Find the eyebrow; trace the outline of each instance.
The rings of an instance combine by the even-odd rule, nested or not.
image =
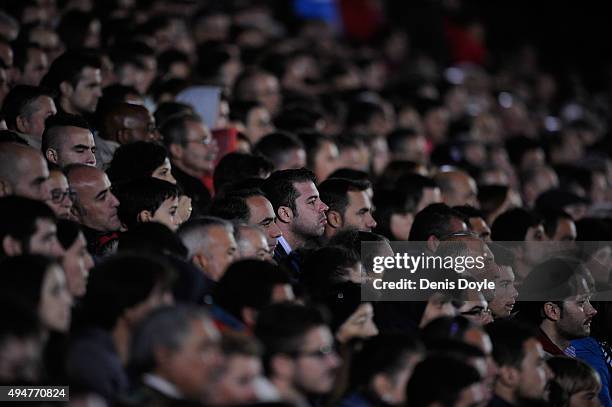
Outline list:
[[[107,189],[104,190],[98,193],[95,197],[95,199],[99,199],[105,196],[109,191],[108,187]]]
[[[89,149],[94,147],[96,146],[91,146],[91,147],[87,145],[79,144],[72,146],[73,149],[80,149],[78,148]]]
[[[313,196],[310,196],[305,200],[308,201],[312,199],[316,199],[315,200],[320,197],[318,196],[320,195],[311,195]]]
[[[272,217],[267,217],[263,219],[258,223],[260,224],[264,224],[270,222],[274,222],[274,218]]]

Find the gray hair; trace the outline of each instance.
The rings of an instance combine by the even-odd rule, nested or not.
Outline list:
[[[165,306],[152,311],[137,327],[131,341],[129,368],[131,373],[140,375],[152,371],[156,367],[155,350],[160,347],[172,350],[180,349],[185,339],[191,332],[191,323],[195,320],[211,321],[208,313],[202,308],[190,306]]]
[[[208,236],[210,228],[215,227],[224,227],[230,234],[234,234],[234,227],[232,223],[226,220],[216,217],[207,216],[191,220],[190,220],[181,225],[177,232],[177,234],[188,250],[188,258],[191,259],[201,247],[206,247],[213,242],[209,242]]]

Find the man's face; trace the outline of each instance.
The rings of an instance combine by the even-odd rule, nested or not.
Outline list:
[[[258,380],[262,378],[262,369],[260,360],[257,357],[245,355],[236,354],[226,357],[225,367],[221,376],[215,386],[214,400],[213,404],[218,405],[230,405],[247,404],[257,401],[256,386]]]
[[[219,346],[219,333],[210,321],[198,318],[191,321],[189,333],[185,336],[178,350],[171,350],[172,354],[159,367],[162,376],[176,386],[181,393],[191,400],[200,400],[208,398],[210,393],[213,389],[210,383],[214,381],[223,363],[223,358]]]
[[[57,231],[55,222],[49,219],[43,218],[36,219],[36,232],[30,237],[27,250],[24,250],[24,253],[39,254],[48,256],[54,258],[59,258],[64,255],[64,251],[57,239]]]
[[[98,69],[91,67],[85,67],[81,72],[80,79],[77,84],[67,96],[68,101],[70,105],[70,109],[79,114],[95,112],[98,100],[102,95],[101,85],[102,81],[100,68]]]
[[[531,338],[523,343],[523,350],[525,355],[523,359],[519,370],[520,376],[518,385],[516,391],[516,395],[522,399],[541,400],[546,400],[548,397],[547,385],[552,376],[550,369],[547,367],[542,346],[536,338]]]
[[[65,138],[57,152],[57,164],[62,168],[68,165],[77,163],[92,166],[96,165],[95,151],[96,149],[93,136],[90,130],[82,128],[70,126],[64,127]]]
[[[58,113],[53,99],[47,96],[40,96],[32,105],[32,114],[24,118],[24,127],[25,133],[38,138],[42,138],[42,135],[45,128],[45,119]]]
[[[314,173],[319,183],[324,180],[339,167],[339,152],[336,144],[329,142],[324,142],[318,150],[314,159]]]
[[[206,258],[206,271],[210,278],[217,281],[221,278],[230,264],[238,258],[237,245],[233,235],[228,229],[223,226],[213,226],[208,229],[208,235],[207,240],[209,243],[203,253]]]
[[[333,337],[329,329],[325,326],[320,326],[310,330],[305,336],[301,349],[295,360],[294,385],[304,393],[313,394],[325,394],[332,390],[335,381],[337,368],[341,365],[341,361],[333,349]]]
[[[134,111],[128,116],[124,118],[124,127],[129,133],[129,142],[144,141],[148,142],[160,140],[160,135],[157,130],[154,117],[146,108],[140,106],[134,107]]]
[[[240,237],[238,244],[240,256],[241,259],[252,259],[267,260],[271,259],[267,241],[265,235],[257,229],[246,228],[241,230]]]
[[[49,200],[49,191],[47,185],[47,181],[49,178],[49,172],[46,164],[42,156],[38,152],[32,151],[32,154],[26,154],[18,160],[16,167],[17,176],[15,177],[16,181],[14,187],[14,191],[15,195],[42,201]]]
[[[495,318],[502,318],[510,316],[515,304],[518,293],[514,285],[515,277],[511,267],[509,266],[498,266],[499,272],[499,277],[495,282],[495,289],[493,299],[490,301],[489,306]]]
[[[258,77],[253,83],[255,96],[256,100],[266,107],[271,114],[275,114],[280,108],[281,98],[279,83],[275,76],[266,74]]]
[[[485,241],[490,242],[491,240],[491,231],[489,227],[484,219],[479,217],[473,217],[469,219],[469,226],[472,231],[476,233],[479,237]]]
[[[40,49],[33,48],[29,48],[27,52],[28,58],[20,79],[20,83],[34,86],[38,86],[43,76],[47,73],[49,66],[49,62],[46,53]]]
[[[371,231],[377,224],[372,215],[373,213],[372,204],[370,199],[367,195],[365,191],[349,191],[348,193],[349,203],[345,210],[343,217],[343,227],[356,229],[360,231]]]
[[[76,215],[82,224],[92,229],[102,232],[118,231],[121,227],[121,223],[117,215],[117,209],[120,203],[110,190],[111,184],[106,174],[97,171],[88,181],[73,185],[72,186],[77,196],[77,201],[75,205],[76,211]]]
[[[213,139],[209,130],[203,123],[194,121],[186,121],[187,137],[186,145],[181,147],[182,154],[178,159],[185,168],[197,173],[203,173],[212,172],[214,168],[214,164],[218,151],[217,142]]]
[[[560,319],[557,322],[557,329],[561,337],[570,340],[582,338],[590,335],[591,321],[597,312],[591,304],[586,280],[581,277],[578,282],[583,286],[579,295],[566,299],[563,303],[563,308]]]
[[[493,346],[490,337],[481,329],[469,329],[466,333],[464,338],[465,342],[478,348],[484,353],[486,369],[483,375],[484,383],[489,398],[491,397],[494,389],[495,380],[498,372],[498,368],[493,356]]]
[[[269,252],[273,253],[278,241],[278,239],[282,234],[279,228],[276,224],[276,217],[272,206],[268,199],[262,196],[253,196],[246,199],[250,215],[248,222],[251,225],[262,227],[266,234]]]
[[[67,332],[70,326],[71,314],[70,310],[72,303],[72,298],[66,285],[66,281],[63,269],[58,266],[52,266],[46,273],[41,289],[41,295],[39,309],[39,313],[41,316],[41,321],[46,327],[59,332]]]
[[[253,145],[264,136],[274,131],[274,127],[271,120],[268,110],[264,107],[255,107],[248,113],[245,125],[246,134]]]
[[[299,195],[295,202],[296,208],[292,224],[292,230],[295,234],[309,238],[322,236],[327,222],[326,213],[328,206],[320,200],[318,191],[313,182],[309,181],[307,182],[295,183],[294,186]]]
[[[480,206],[477,197],[477,187],[474,179],[465,174],[461,174],[454,178],[454,190],[447,203],[449,206],[462,205],[470,205],[477,208]]]

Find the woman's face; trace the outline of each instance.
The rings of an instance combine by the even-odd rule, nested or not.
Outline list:
[[[79,233],[78,237],[72,245],[66,250],[62,265],[63,265],[68,290],[73,297],[81,297],[85,294],[86,290],[87,279],[89,271],[94,265],[93,259],[87,250],[87,243],[82,233]]]
[[[47,183],[47,187],[50,193],[50,199],[45,202],[47,203],[58,217],[70,220],[71,214],[70,214],[73,203],[71,193],[68,182],[64,174],[58,171],[51,171]]]
[[[72,298],[68,290],[62,268],[56,265],[52,265],[47,271],[42,285],[41,298],[39,306],[39,315],[44,326],[51,330],[62,332],[67,332],[69,328],[71,319],[71,314],[70,310],[72,303]]]
[[[598,396],[600,388],[595,389],[584,390],[571,395],[569,402],[569,407],[600,407],[601,403]]]
[[[171,183],[176,185],[176,180],[173,176],[171,172],[171,164],[168,158],[166,158],[163,164],[153,171],[152,176],[154,178],[160,179]]]
[[[374,313],[373,308],[371,303],[362,303],[355,311],[340,327],[338,330],[337,337],[341,343],[345,343],[354,338],[366,338],[376,336],[379,332],[373,320]]]

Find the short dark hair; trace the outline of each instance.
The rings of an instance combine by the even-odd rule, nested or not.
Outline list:
[[[316,183],[316,179],[314,175],[310,170],[304,169],[287,169],[273,172],[267,180],[263,183],[262,188],[267,197],[270,201],[276,213],[280,206],[284,206],[288,207],[294,212],[296,212],[296,199],[300,196],[294,185],[295,183],[310,182]]]
[[[36,232],[37,228],[36,220],[41,219],[48,219],[55,223],[56,217],[52,210],[45,203],[35,200],[18,196],[8,196],[0,198],[0,243],[5,237],[10,236],[21,243],[24,252],[29,251],[29,241],[32,235]],[[0,258],[7,256],[2,245],[0,245]]]
[[[68,250],[74,243],[77,239],[81,231],[80,225],[76,222],[66,219],[60,219],[57,223],[57,238],[60,243],[65,250]]]
[[[311,130],[306,131],[302,131],[297,134],[303,145],[306,153],[307,167],[314,171],[315,169],[315,159],[317,154],[321,148],[325,143],[331,143],[335,145],[336,143],[334,139],[317,131]]]
[[[29,255],[21,255],[7,258],[0,263],[0,267],[3,271],[0,274],[0,285],[3,298],[8,298],[11,300],[29,307],[35,310],[39,310],[43,283],[48,270],[52,265],[56,264],[54,260],[44,256],[31,254]]]
[[[247,189],[241,190],[233,191],[215,196],[211,205],[209,212],[210,216],[215,216],[227,220],[248,223],[250,216],[250,211],[247,203],[247,199],[254,196],[265,196],[261,190],[257,189]]]
[[[33,103],[41,96],[47,96],[53,99],[54,95],[51,91],[41,87],[28,85],[17,85],[11,89],[4,100],[2,108],[2,116],[5,120],[8,128],[11,130],[17,130],[16,120],[19,115],[29,116],[33,113],[32,108]]]
[[[396,152],[405,152],[404,150],[405,146],[404,143],[421,135],[415,129],[409,128],[398,128],[393,131],[387,135],[387,143],[389,151]]]
[[[168,153],[165,147],[156,143],[137,141],[132,143],[121,145],[115,151],[112,159],[106,172],[109,178],[112,183],[138,178],[151,177],[154,171],[162,165],[168,157]]]
[[[214,302],[235,317],[242,320],[241,312],[246,306],[258,311],[270,304],[273,290],[276,285],[290,284],[289,277],[283,269],[269,262],[251,259],[237,261],[231,264],[225,273],[217,283],[214,289],[213,296]]]
[[[381,105],[377,103],[369,101],[355,101],[349,105],[349,109],[346,118],[346,124],[348,128],[350,128],[361,125],[368,125],[376,115],[384,115],[384,111]]]
[[[129,229],[139,222],[138,217],[141,211],[147,210],[152,214],[157,211],[164,201],[178,197],[179,193],[177,186],[166,181],[151,177],[146,177],[127,181],[113,185],[113,192],[119,200],[118,216],[123,224]]]
[[[464,217],[458,212],[454,210],[447,205],[442,203],[436,203],[428,206],[416,214],[409,236],[409,241],[426,241],[432,235],[439,239],[451,232],[449,225],[453,218],[463,221]]]
[[[501,214],[496,218],[491,227],[491,238],[495,241],[524,241],[529,228],[536,227],[542,224],[542,220],[529,210],[521,208],[512,208]]]
[[[61,95],[60,86],[61,82],[67,82],[75,88],[81,79],[81,74],[84,69],[89,67],[97,69],[101,69],[101,61],[99,56],[94,53],[89,51],[76,50],[74,51],[68,51],[58,57],[51,65],[46,75],[41,80],[40,85],[50,89]]]
[[[179,116],[187,114],[196,114],[191,105],[179,102],[164,102],[160,103],[154,113],[156,124],[160,127],[164,125],[167,120],[175,116]]]
[[[220,191],[224,186],[253,177],[260,177],[262,173],[268,173],[273,171],[274,167],[272,163],[265,157],[246,153],[233,152],[222,157],[215,168],[213,176],[213,182],[215,191]]]
[[[427,407],[437,402],[445,407],[451,407],[455,405],[462,390],[481,380],[480,374],[475,368],[463,361],[454,357],[439,355],[431,355],[415,367],[414,371],[406,389],[406,403],[412,407]],[[431,383],[437,383],[433,387]]]
[[[289,133],[281,132],[274,132],[263,137],[253,146],[253,154],[260,155],[270,160],[276,167],[285,161],[288,154],[293,150],[304,148],[303,143],[295,136]]]
[[[75,127],[90,130],[89,122],[81,116],[64,113],[59,113],[46,119],[45,124],[45,129],[42,135],[41,150],[43,153],[50,148],[59,148],[62,144],[63,139],[65,138],[65,134],[62,129],[64,127]]]
[[[127,252],[107,258],[92,269],[89,275],[87,291],[81,302],[81,313],[79,321],[85,324],[90,324],[106,330],[111,330],[126,310],[146,300],[156,288],[169,291],[173,280],[175,271],[164,261],[150,254],[142,255]]]
[[[255,336],[261,341],[265,348],[264,360],[264,364],[269,370],[269,363],[272,357],[278,354],[284,354],[293,357],[299,352],[307,333],[312,329],[325,325],[324,317],[318,309],[313,307],[291,303],[280,303],[273,304],[261,310],[254,331]]]
[[[336,211],[343,216],[349,201],[348,192],[356,192],[364,191],[370,187],[369,182],[351,180],[340,178],[331,178],[322,182],[318,187],[321,200],[328,206],[330,211]]]
[[[71,9],[63,14],[57,27],[57,33],[61,40],[65,45],[68,50],[81,48],[85,45],[83,41],[87,35],[91,23],[98,18],[92,13],[86,12],[76,9]]]
[[[161,123],[160,132],[162,135],[164,144],[167,148],[173,144],[178,144],[182,146],[186,145],[187,141],[187,122],[195,122],[202,123],[201,117],[196,114],[180,114],[182,115],[173,116],[167,119],[165,122]]]
[[[486,325],[485,329],[491,339],[493,346],[493,356],[498,366],[520,367],[525,355],[524,343],[531,338],[536,338],[535,332],[526,326],[514,320],[509,320],[499,319],[490,324]]]
[[[250,113],[254,108],[264,107],[261,103],[254,101],[243,101],[237,100],[230,103],[230,120],[240,122],[246,124],[247,120]]]
[[[566,212],[562,210],[551,210],[553,209],[540,213],[543,221],[544,230],[547,236],[551,238],[555,235],[560,220],[564,219],[569,220],[573,222],[572,216]]]

